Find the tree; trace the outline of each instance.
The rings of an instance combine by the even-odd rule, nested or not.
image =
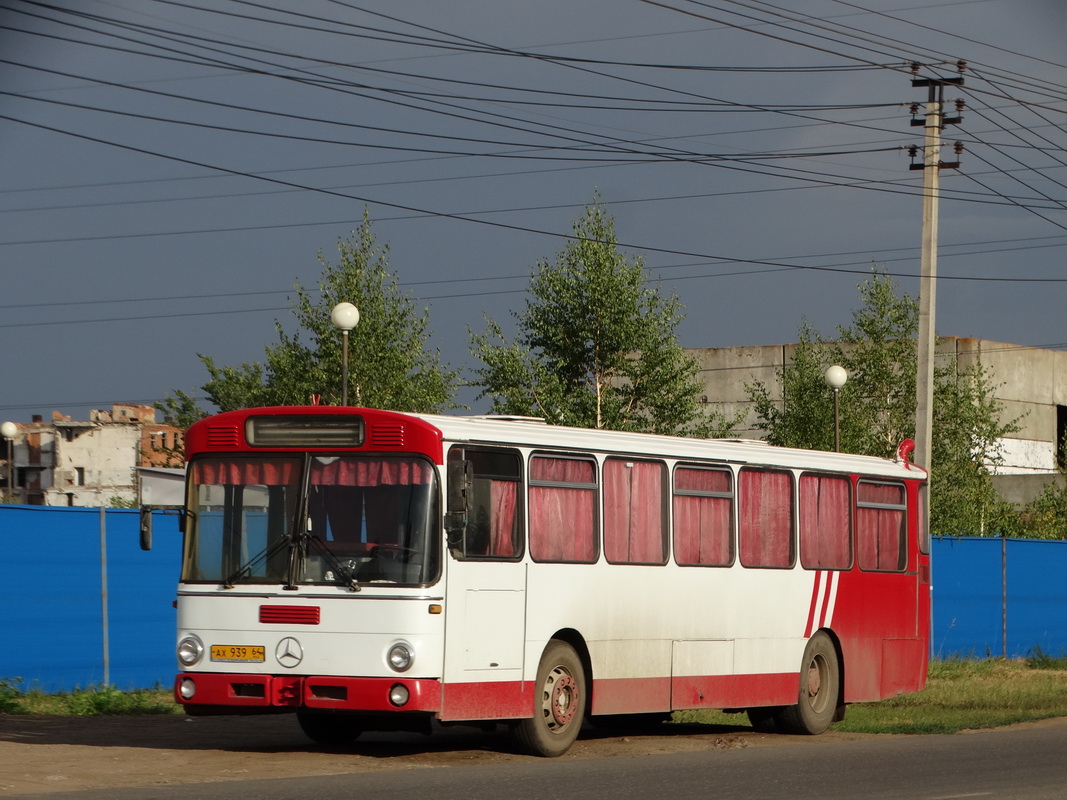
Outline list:
[[[658,289],[650,286],[641,259],[629,259],[618,250],[613,218],[606,214],[597,197],[573,226],[573,237],[553,261],[540,261],[531,278],[530,293],[524,312],[514,313],[518,330],[515,342],[507,343],[500,325],[487,316],[485,333],[472,335],[472,354],[485,365],[475,371],[484,389],[479,397],[492,398],[494,412],[542,417],[553,424],[698,436],[724,432],[728,426],[722,418],[704,415],[699,401],[702,385],[697,377],[697,363],[678,345],[674,331],[683,317],[677,296],[664,297]]]
[[[194,397],[181,390],[175,390],[173,394],[167,397],[163,401],[155,403],[155,408],[163,414],[163,423],[185,429],[205,416],[205,412],[199,408]]]
[[[1018,528],[1010,533],[1014,536],[1039,539],[1067,539],[1067,436],[1060,444],[1059,457],[1057,461],[1057,479],[1045,485],[1040,495],[1025,505],[1018,517]]]
[[[458,372],[441,363],[439,351],[428,351],[428,310],[417,311],[409,295],[402,292],[387,265],[388,247],[376,244],[366,210],[362,222],[349,239],[338,241],[339,263],[333,266],[320,252],[318,257],[323,269],[316,293],[296,282],[292,310],[300,329],[290,336],[277,321],[278,344],[266,346],[264,363],[246,363],[237,367],[217,365],[211,357],[198,353],[211,378],[202,388],[210,401],[222,411],[246,407],[341,402],[342,345],[340,332],[330,322],[330,312],[338,302],[351,302],[360,310],[360,322],[350,335],[349,372],[349,400],[357,405],[412,412],[433,412],[455,407],[453,400],[459,380]],[[181,425],[199,412],[189,395],[179,390],[158,406],[168,421]]]
[[[793,360],[779,371],[784,394],[781,403],[776,402],[764,382],[757,381],[747,387],[758,418],[757,427],[767,432],[767,439],[773,444],[829,450],[833,447],[832,405],[822,375],[828,365],[839,364],[849,373],[848,381],[840,391],[841,449],[846,452],[891,457],[902,439],[913,437],[916,397],[918,306],[914,298],[899,293],[892,279],[877,271],[859,287],[863,306],[853,313],[851,326],[837,328],[837,339],[825,340],[804,322]],[[1002,405],[995,399],[992,378],[980,362],[962,366],[954,359],[935,368],[933,443],[931,457],[931,527],[934,532],[951,535],[987,535],[1011,524],[1012,512],[992,487],[990,466],[1001,462],[1000,439],[1019,429],[1014,421],[1002,421]]]

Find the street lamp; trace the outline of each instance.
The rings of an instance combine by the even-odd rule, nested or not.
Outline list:
[[[828,367],[823,376],[826,383],[833,391],[834,409],[834,448],[835,452],[840,452],[840,418],[839,395],[840,389],[844,386],[847,381],[848,377],[847,371],[842,367],[838,365],[833,365]]]
[[[358,309],[352,304],[347,302],[338,303],[332,310],[330,316],[332,324],[342,332],[342,390],[341,405],[347,405],[348,385],[348,361],[349,333],[358,324],[360,316]]]
[[[14,422],[6,421],[0,424],[0,435],[6,440],[7,446],[7,461],[8,471],[7,491],[13,500],[14,498],[15,471],[13,459],[13,450],[14,440],[18,433],[18,427]]]

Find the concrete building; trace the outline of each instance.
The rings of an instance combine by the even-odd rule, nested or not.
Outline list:
[[[166,467],[182,465],[183,430],[157,423],[153,406],[117,403],[108,410],[92,410],[88,421],[77,421],[55,411],[47,423],[37,414],[29,424],[19,424],[13,447],[14,486],[6,486],[10,466],[5,463],[3,471],[5,494],[23,504],[57,506],[103,506],[136,502],[138,487],[137,467]]]
[[[1059,446],[1067,432],[1067,352],[967,338],[946,337],[939,342],[937,359],[941,365],[955,362],[962,367],[979,362],[989,371],[996,399],[1002,404],[1004,421],[1017,420],[1020,431],[1001,441],[1005,463],[995,468],[995,483],[1003,497],[1017,503],[1023,503],[1038,495],[1047,483],[1058,479]],[[797,344],[696,349],[689,351],[698,361],[709,407],[732,417],[741,411],[745,419],[737,430],[743,438],[759,438],[764,434],[755,427],[756,417],[745,386],[762,380],[774,400],[781,400],[780,372],[784,365],[791,363]]]

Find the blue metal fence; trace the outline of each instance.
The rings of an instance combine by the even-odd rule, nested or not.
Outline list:
[[[139,513],[135,510],[37,507],[0,505],[0,612],[5,623],[5,646],[0,649],[0,679],[21,678],[22,685],[53,692],[108,683],[122,689],[169,685],[175,672],[173,607],[180,559],[180,537],[175,516],[155,512],[153,550],[139,549]],[[931,649],[934,658],[999,656],[1020,657],[1039,651],[1052,656],[1067,655],[1067,541],[935,538],[933,545],[933,611]]]
[[[959,655],[979,657],[992,656],[1022,657],[1039,652],[1053,656],[1067,655],[1067,541],[984,538],[944,538],[935,538],[933,549],[933,617],[931,648],[934,658]]]
[[[0,505],[0,611],[5,622],[5,646],[0,649],[0,679],[22,678],[22,686],[54,691],[107,684],[123,689],[169,685],[174,673],[174,602],[180,559],[180,539],[176,516],[154,513],[154,545],[152,551],[141,551],[139,511],[124,509],[54,508]]]

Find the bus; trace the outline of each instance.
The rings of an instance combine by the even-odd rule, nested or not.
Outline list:
[[[699,439],[553,426],[532,418],[411,414],[355,407],[254,407],[200,420],[186,432],[187,478],[182,565],[178,590],[175,697],[189,715],[291,713],[314,742],[339,746],[368,731],[430,731],[432,725],[506,726],[523,752],[551,757],[567,752],[583,724],[653,723],[681,709],[744,711],[755,728],[816,735],[843,716],[847,703],[873,701],[920,690],[926,682],[930,612],[930,551],[925,510],[927,474],[908,460],[910,441],[891,459],[781,448],[750,440]]]

